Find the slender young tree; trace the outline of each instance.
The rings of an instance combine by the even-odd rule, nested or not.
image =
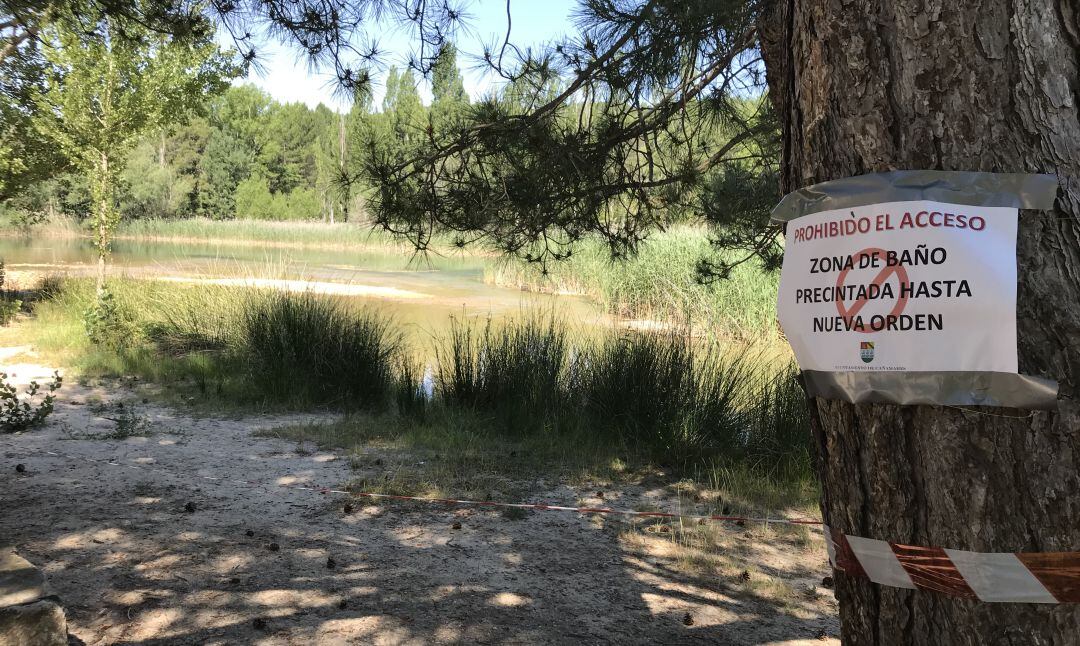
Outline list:
[[[51,23],[42,30],[43,56],[47,64],[40,90],[34,94],[36,130],[59,147],[75,166],[89,177],[93,207],[93,222],[98,259],[97,290],[100,296],[104,288],[105,264],[118,214],[114,199],[117,177],[129,149],[141,135],[183,118],[207,95],[222,91],[235,69],[210,40],[194,43],[177,43],[134,24],[120,25],[111,16],[90,24],[75,14]]]

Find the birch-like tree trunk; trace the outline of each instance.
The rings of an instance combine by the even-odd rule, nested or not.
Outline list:
[[[95,207],[95,247],[98,252],[96,282],[96,296],[100,299],[104,293],[106,276],[106,261],[111,242],[110,237],[112,221],[112,190],[109,160],[109,156],[101,151],[95,170],[95,176],[92,180],[95,184],[94,198],[96,202]]]
[[[926,169],[1056,173],[1060,179],[1058,208],[1051,212],[1021,211],[1018,239],[1018,327],[1020,372],[1059,380],[1061,392],[1056,413],[984,408],[976,412],[929,406],[856,405],[818,400],[811,405],[816,417],[826,522],[844,533],[907,544],[987,552],[1080,551],[1080,329],[1080,28],[1077,1],[1035,0],[948,2],[941,0],[776,0],[762,17],[761,39],[771,93],[784,129],[782,184],[785,192],[818,182],[870,172],[900,169]],[[1080,644],[1080,605],[992,604],[882,586],[837,574],[843,640],[850,644]]]

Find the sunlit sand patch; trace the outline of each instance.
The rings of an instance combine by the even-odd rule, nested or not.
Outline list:
[[[28,345],[22,345],[24,346],[19,346],[0,348],[0,361],[6,361],[14,357],[32,352],[32,346]],[[7,373],[9,370],[5,370]]]
[[[311,474],[302,475],[296,474],[298,475],[290,475],[277,478],[276,483],[282,486],[288,486],[309,484],[311,480]]]
[[[638,332],[666,332],[675,329],[676,325],[669,322],[645,319],[620,320],[620,325],[626,329]]]
[[[378,643],[393,644],[416,643],[409,631],[401,627],[397,619],[376,615],[370,615],[361,617],[342,619],[334,619],[323,621],[319,626],[314,642],[322,643],[335,635],[348,635],[348,643],[376,643],[373,639],[369,641],[359,641],[359,638],[378,636]]]
[[[457,627],[440,625],[435,630],[435,640],[439,643],[452,643],[462,641],[462,635],[460,630]]]
[[[424,528],[413,525],[392,532],[392,534],[399,544],[403,546],[415,548],[429,548],[445,544],[447,538],[439,538],[433,533],[425,530]]]
[[[63,550],[71,550],[80,548],[85,545],[86,539],[84,535],[80,534],[68,534],[57,539],[54,544],[55,548]]]
[[[174,595],[173,591],[166,589],[150,589],[144,588],[113,593],[106,593],[105,598],[111,598],[114,603],[127,606],[133,606],[148,602],[152,602],[172,597]]]
[[[337,601],[338,597],[315,590],[270,589],[257,592],[250,597],[252,603],[269,608],[289,608],[329,606]]]
[[[115,528],[108,528],[97,531],[91,535],[92,540],[99,542],[103,542],[113,543],[119,541],[124,537],[124,533],[122,530]]]
[[[71,262],[73,263],[7,263],[5,267],[12,268],[31,268],[62,269],[74,266],[83,266],[88,264],[86,263]]]
[[[97,562],[101,567],[127,566],[126,565],[129,561],[130,554],[128,552],[115,550],[111,550],[99,558]]]
[[[211,565],[212,569],[218,572],[231,573],[251,565],[255,561],[254,557],[249,554],[233,554],[216,558]]]
[[[150,574],[154,574],[167,571],[180,564],[182,560],[180,556],[175,554],[168,554],[133,566],[136,571]]]
[[[267,288],[293,292],[307,292],[330,295],[351,296],[400,300],[415,300],[430,299],[431,295],[414,291],[382,286],[314,281],[250,278],[201,278],[177,276],[156,276],[155,280],[178,283],[257,288]]]
[[[130,624],[131,632],[124,632],[125,639],[138,640],[153,638],[160,638],[179,637],[183,631],[175,625],[183,620],[185,615],[179,608],[151,608],[138,613],[138,620]]]
[[[483,586],[471,585],[441,585],[429,596],[432,602],[439,602],[450,599],[455,596],[485,593],[491,591]]]
[[[684,590],[681,595],[677,594],[672,596],[649,593],[642,593],[641,599],[654,617],[669,616],[676,620],[680,620],[684,613],[691,613],[695,627],[699,628],[732,623],[741,619],[746,620],[751,618],[758,621],[763,620],[747,608],[747,614],[741,615],[726,608],[742,606],[740,601],[717,595],[698,596],[693,592]],[[682,600],[682,595],[700,599],[705,603],[688,603]],[[720,607],[721,602],[726,607]],[[714,601],[709,603],[710,598]]]
[[[488,601],[492,605],[503,607],[519,607],[527,605],[532,602],[529,598],[509,592],[503,592],[497,594]]]

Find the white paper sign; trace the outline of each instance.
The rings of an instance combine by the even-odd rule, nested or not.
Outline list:
[[[1017,373],[1016,307],[1016,242],[1018,210],[1014,208],[968,206],[925,201],[883,203],[817,213],[788,221],[778,301],[779,320],[802,369],[826,371],[980,371]]]

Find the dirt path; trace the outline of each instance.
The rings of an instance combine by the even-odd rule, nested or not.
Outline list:
[[[42,568],[67,609],[71,633],[87,644],[425,644],[429,643],[568,644],[645,643],[836,644],[837,624],[831,592],[816,585],[827,572],[821,541],[815,536],[802,546],[790,541],[750,546],[751,529],[730,528],[736,540],[768,576],[794,592],[778,603],[771,588],[729,577],[689,575],[677,567],[678,547],[665,537],[628,533],[616,521],[543,511],[513,521],[494,511],[414,505],[362,506],[345,515],[341,499],[273,485],[298,482],[338,485],[350,479],[350,460],[345,455],[307,450],[293,442],[253,436],[254,431],[305,419],[301,417],[195,418],[138,401],[129,389],[101,390],[67,383],[47,426],[18,435],[0,435],[0,545],[9,544]],[[19,363],[12,350],[0,353],[0,366],[22,382],[52,374],[45,366]],[[551,502],[571,504],[589,493],[562,486],[536,495]]]

